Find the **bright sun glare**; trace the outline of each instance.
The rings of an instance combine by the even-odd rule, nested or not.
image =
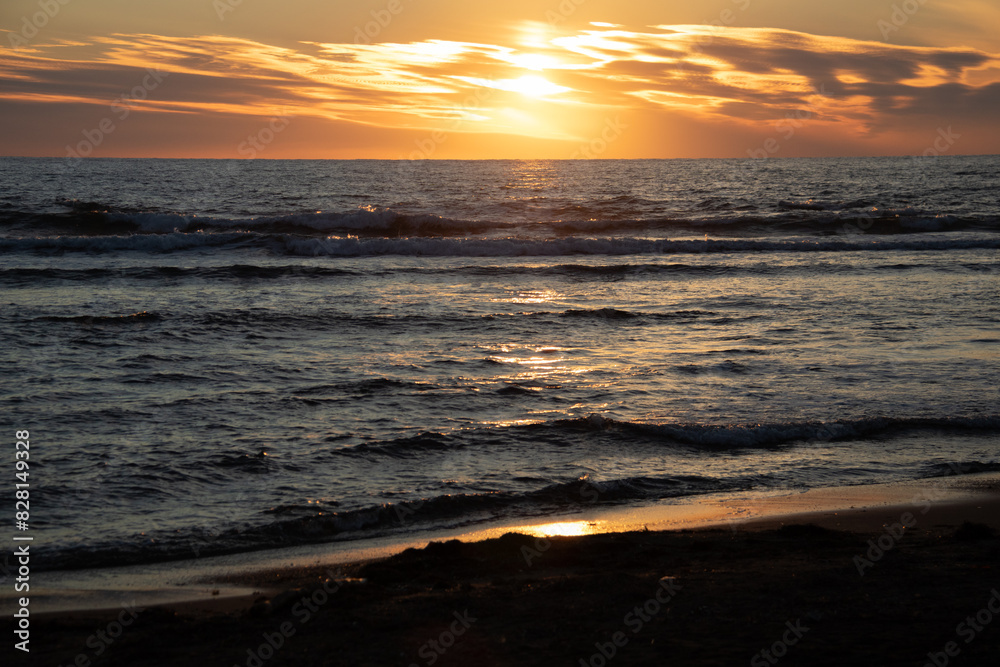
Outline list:
[[[497,82],[501,89],[517,92],[530,97],[541,97],[567,91],[571,89],[552,83],[539,75],[525,75],[517,79],[510,79]]]
[[[600,521],[577,521],[573,522],[560,522],[534,526],[526,526],[523,530],[528,533],[543,537],[558,536],[575,536],[591,534],[599,532]]]
[[[557,60],[551,56],[531,53],[520,53],[509,56],[507,59],[510,63],[518,67],[538,71],[555,67],[559,64]]]

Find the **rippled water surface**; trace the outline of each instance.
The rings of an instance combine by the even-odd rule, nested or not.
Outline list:
[[[349,538],[420,527],[733,490],[827,486],[1000,469],[997,452],[1000,321],[1000,157],[866,159],[540,162],[421,162],[92,160],[73,167],[59,160],[0,159],[1,400],[9,429],[32,429],[33,521],[50,567],[132,562]]]

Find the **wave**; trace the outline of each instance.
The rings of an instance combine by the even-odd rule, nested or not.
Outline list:
[[[39,317],[34,321],[45,322],[75,324],[87,326],[100,325],[125,326],[140,323],[158,322],[162,320],[163,316],[155,312],[142,311],[130,314],[105,316],[82,315],[76,316],[45,316]]]
[[[314,385],[300,388],[295,391],[296,395],[342,395],[346,393],[357,394],[371,394],[394,393],[404,391],[428,391],[440,388],[440,385],[428,382],[402,381],[389,378],[375,378],[362,380],[344,382],[333,384]]]
[[[927,467],[925,477],[929,477],[933,478],[960,475],[996,472],[1000,472],[1000,462],[964,461],[966,462],[953,462],[933,464]]]
[[[92,237],[69,236],[63,237],[0,238],[0,252],[51,254],[76,252],[96,254],[130,252],[161,254],[213,248],[264,250],[275,256],[330,257],[409,256],[414,257],[488,257],[619,256],[628,255],[750,253],[762,252],[795,253],[879,251],[940,251],[962,249],[1000,249],[1000,238],[980,237],[966,238],[900,239],[859,235],[837,239],[792,239],[786,240],[732,239],[678,240],[633,238],[567,238],[540,240],[510,237],[495,239],[416,238],[378,238],[340,237],[312,238],[283,234],[229,233],[212,234],[175,232],[170,234]]]
[[[647,475],[597,480],[585,475],[570,479],[518,478],[512,481],[535,487],[524,491],[479,489],[459,494],[442,487],[428,495],[344,508],[339,500],[283,504],[263,511],[250,523],[152,531],[111,542],[40,547],[40,561],[45,569],[73,569],[138,564],[379,536],[422,528],[452,528],[500,518],[524,518],[578,511],[601,504],[632,503],[713,493],[738,492],[788,483],[781,475],[748,473],[728,478],[679,474]],[[712,456],[722,450],[739,457],[740,451],[901,436],[916,432],[976,435],[994,435],[1000,427],[1000,414],[977,417],[870,418],[829,422],[802,422],[718,425],[637,423],[593,416],[544,423],[457,431],[446,434],[430,432],[386,441],[341,446],[331,450],[331,455],[370,459],[431,457],[458,448],[497,446],[509,441],[522,444],[542,439],[555,445],[578,446],[583,440],[616,448],[619,444],[684,447]],[[273,463],[266,454],[229,451],[201,463],[230,474],[235,470],[247,475],[268,474]],[[1000,462],[961,461],[928,464],[917,474],[926,478],[999,471]]]
[[[952,272],[959,271],[1000,272],[1000,263],[903,263],[891,262],[885,263],[867,263],[862,267],[832,262],[820,266],[815,263],[785,265],[766,262],[731,264],[660,263],[642,262],[595,265],[572,263],[545,265],[511,263],[457,266],[407,266],[379,269],[379,275],[464,275],[480,277],[539,276],[600,277],[635,277],[702,275],[785,275],[799,271],[811,273],[820,268],[827,273],[844,273],[881,271],[898,272],[921,270]],[[137,281],[196,280],[244,283],[248,281],[295,280],[325,280],[348,279],[365,275],[362,271],[321,266],[306,266],[295,264],[271,266],[236,264],[211,267],[145,266],[77,269],[51,268],[0,268],[0,284],[15,286],[37,285],[41,282],[60,283],[102,283],[113,280]]]
[[[212,529],[199,528],[145,533],[135,539],[81,546],[41,547],[39,559],[44,570],[96,568],[168,561],[358,538],[409,530],[417,526],[459,526],[494,518],[515,516],[530,517],[591,506],[595,503],[615,503],[685,496],[751,488],[761,480],[754,478],[721,481],[710,477],[688,476],[644,477],[594,481],[585,476],[571,481],[555,482],[530,492],[490,492],[441,495],[337,511],[311,504],[279,506],[264,513],[277,519],[255,525]],[[411,447],[427,447],[423,438],[412,438]],[[241,461],[236,465],[255,465]]]
[[[364,207],[348,212],[313,212],[282,215],[232,218],[118,207],[92,202],[65,202],[69,211],[61,213],[13,211],[0,212],[0,227],[80,232],[97,236],[127,233],[158,234],[177,232],[192,232],[253,231],[267,233],[296,233],[305,234],[354,233],[388,235],[444,235],[460,233],[480,233],[503,227],[503,224],[466,220],[456,220],[432,214],[416,214],[375,207]]]
[[[365,328],[402,328],[410,330],[415,327],[434,329],[484,321],[528,319],[546,321],[556,324],[566,320],[590,320],[596,323],[626,321],[640,324],[668,320],[683,324],[718,314],[710,311],[692,310],[658,312],[650,311],[631,311],[612,308],[590,309],[570,309],[563,311],[530,311],[484,314],[382,314],[372,315],[356,314],[332,308],[319,307],[315,309],[301,309],[293,313],[260,309],[177,313],[144,311],[128,314],[88,315],[50,315],[28,318],[28,322],[38,325],[47,323],[76,327],[126,326],[162,322],[168,320],[215,332],[233,329],[246,330],[265,329],[269,331],[327,329],[332,325],[353,326]],[[429,383],[401,382],[384,378],[306,388],[297,391],[295,395],[362,393],[375,393],[387,391],[424,391],[437,387]],[[731,318],[707,321],[712,324],[729,324]],[[745,319],[758,319],[760,315],[752,315]],[[491,357],[492,363],[505,363]]]
[[[143,234],[251,232],[268,234],[389,236],[414,236],[435,237],[486,234],[620,234],[651,230],[767,234],[780,233],[827,234],[859,228],[873,234],[915,233],[923,231],[1000,230],[1000,218],[995,215],[957,215],[925,209],[877,207],[867,200],[845,201],[779,201],[769,205],[710,200],[702,201],[696,213],[664,212],[662,203],[627,197],[605,201],[508,211],[503,205],[492,210],[492,219],[455,218],[431,213],[412,212],[370,205],[343,212],[316,211],[246,217],[226,217],[117,207],[96,202],[64,202],[65,212],[0,211],[0,228],[58,234],[97,236]],[[534,218],[523,220],[528,210]]]
[[[932,430],[953,433],[991,433],[1000,429],[1000,415],[967,418],[959,417],[868,418],[833,422],[775,423],[716,425],[661,424],[620,421],[594,414],[585,418],[557,421],[552,424],[526,426],[522,428],[554,428],[572,431],[613,431],[662,443],[684,445],[707,450],[726,450],[772,448],[800,443],[859,440],[888,435],[893,436],[908,432]]]
[[[590,310],[582,309],[571,309],[567,310],[562,313],[562,317],[585,318],[595,318],[607,320],[620,319],[631,319],[639,317],[639,314],[612,308],[603,308]]]
[[[447,493],[340,510],[337,502],[280,505],[262,512],[259,524],[213,527],[198,526],[186,529],[144,532],[132,538],[86,545],[39,547],[39,561],[43,570],[93,568],[143,564],[381,536],[424,528],[453,528],[495,519],[527,518],[584,510],[603,504],[633,503],[725,492],[742,492],[784,482],[769,475],[751,474],[725,479],[695,475],[642,476],[600,480],[584,475],[576,479],[548,482],[531,478],[516,481],[544,483],[540,488],[524,492],[485,491],[476,493]],[[400,456],[452,447],[441,434],[426,434],[398,440],[382,448],[381,455]],[[760,445],[784,439],[812,436],[816,439],[846,438],[859,424],[841,425],[837,428],[801,425],[799,431],[777,436],[760,431],[749,439]],[[1000,471],[1000,463],[971,461],[927,466],[924,478]],[[942,428],[994,432],[1000,418],[981,420],[899,420],[914,428]],[[213,464],[252,474],[266,472],[266,458],[258,455],[230,455],[218,458]],[[590,418],[575,421],[574,429],[614,429],[614,421]],[[373,453],[373,445],[356,445],[352,455],[360,456]],[[750,429],[738,437],[745,442]]]
[[[706,452],[769,449],[820,442],[845,442],[896,436],[919,431],[974,434],[990,434],[1000,430],[1000,414],[977,417],[947,417],[875,418],[822,422],[790,422],[712,425],[630,422],[593,414],[586,417],[487,429],[475,429],[448,434],[425,433],[415,437],[349,446],[333,450],[334,456],[407,458],[416,457],[430,449],[452,449],[481,446],[506,442],[517,443],[544,438],[546,442],[566,441],[570,445],[579,442],[580,436],[593,436],[606,444],[643,442],[657,446],[684,447]]]
[[[104,268],[77,269],[43,268],[0,269],[0,278],[19,278],[30,281],[41,279],[59,280],[69,282],[78,281],[120,279],[153,280],[172,279],[240,280],[253,279],[315,278],[320,279],[335,277],[361,275],[357,272],[338,268],[294,265],[278,266],[267,266],[237,264],[212,267],[141,266],[110,269]]]
[[[438,433],[425,433],[415,436],[396,439],[387,442],[373,443],[363,443],[342,448],[334,451],[335,455],[351,457],[366,457],[370,455],[383,456],[394,458],[413,458],[429,451],[442,451],[452,449],[455,445],[451,437]]]

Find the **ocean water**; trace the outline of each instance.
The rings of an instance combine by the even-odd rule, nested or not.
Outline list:
[[[31,429],[31,516],[36,568],[98,567],[338,540],[715,493],[857,484],[1000,470],[1000,357],[1000,157],[627,161],[269,161],[0,159],[0,401],[9,442],[17,429]]]

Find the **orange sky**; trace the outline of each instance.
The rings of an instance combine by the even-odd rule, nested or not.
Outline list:
[[[450,0],[376,0],[356,2],[241,0],[179,0],[167,4],[116,0],[5,0],[0,16],[0,154],[241,158],[635,158],[1000,153],[997,112],[1000,107],[1000,7],[990,0],[880,2],[775,0],[716,0],[704,3],[577,0],[475,4]]]

